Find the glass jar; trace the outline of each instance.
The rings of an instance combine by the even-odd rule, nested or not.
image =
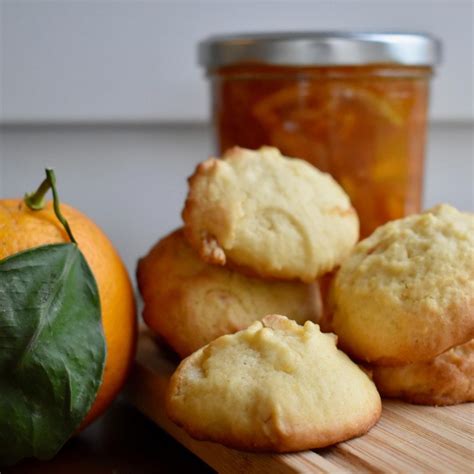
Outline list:
[[[213,122],[218,153],[234,145],[250,148],[271,145],[278,147],[284,155],[305,159],[321,170],[330,173],[348,193],[361,219],[361,237],[365,237],[384,222],[419,211],[421,206],[429,82],[433,68],[439,57],[439,43],[429,36],[417,34],[286,33],[212,38],[200,44],[200,63],[206,67],[211,82]]]

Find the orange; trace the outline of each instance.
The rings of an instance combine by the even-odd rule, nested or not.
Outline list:
[[[61,210],[70,225],[72,232],[94,275],[97,282],[101,304],[102,320],[107,349],[104,376],[94,404],[83,422],[82,427],[88,424],[103,412],[115,397],[124,383],[134,358],[136,343],[137,328],[134,295],[128,274],[121,259],[110,241],[97,225],[92,222],[88,217],[68,205],[61,204]],[[54,213],[51,201],[41,211],[31,211],[21,199],[12,200],[0,200],[0,259],[30,248],[52,243],[68,242],[69,238]]]

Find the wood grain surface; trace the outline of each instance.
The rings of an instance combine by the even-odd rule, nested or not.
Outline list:
[[[474,404],[466,404],[450,407],[428,407],[412,405],[397,401],[387,400],[383,402],[383,414],[378,424],[366,435],[325,449],[289,454],[259,454],[247,453],[226,448],[218,444],[194,440],[168,419],[164,411],[164,396],[169,378],[177,364],[159,347],[148,333],[143,332],[140,337],[137,361],[126,395],[135,406],[188,449],[217,471],[224,473],[253,473],[260,472],[283,473],[306,472],[341,473],[355,472],[360,473],[474,473]]]

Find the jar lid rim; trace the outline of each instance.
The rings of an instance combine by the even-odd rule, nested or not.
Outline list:
[[[433,66],[440,63],[441,55],[441,41],[428,33],[408,32],[356,32],[322,31],[302,32],[278,32],[220,35],[212,36],[200,42],[198,46],[199,64],[210,69],[245,62],[257,62],[280,65],[362,65],[388,63],[417,66]]]

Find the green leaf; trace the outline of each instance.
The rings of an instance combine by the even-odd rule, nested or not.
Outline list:
[[[75,244],[69,243],[42,246],[16,254],[0,261],[0,464],[12,464],[25,457],[50,458],[57,452],[76,430],[93,403],[101,382],[105,358],[105,342],[102,329],[99,296],[95,279],[83,255]]]

